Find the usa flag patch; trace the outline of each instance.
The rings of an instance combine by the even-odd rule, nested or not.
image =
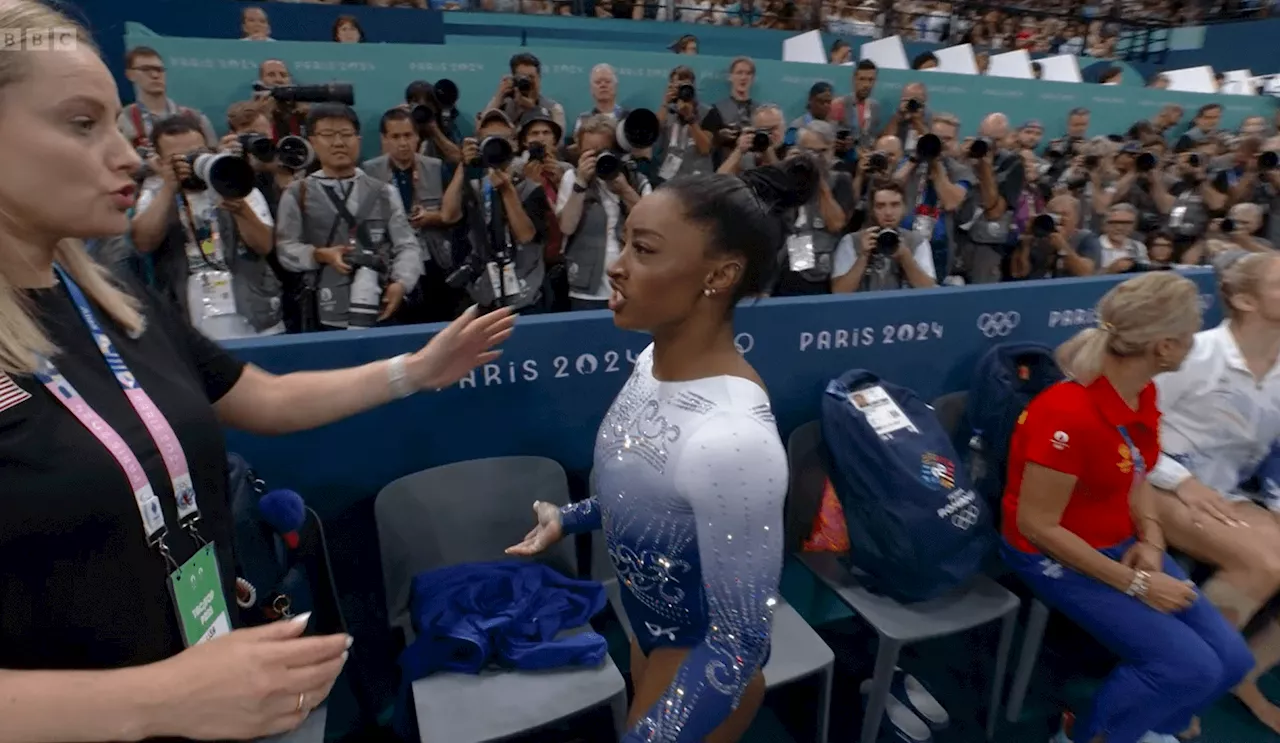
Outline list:
[[[7,375],[0,371],[0,412],[3,412],[20,404],[31,398],[30,394],[21,388]]]

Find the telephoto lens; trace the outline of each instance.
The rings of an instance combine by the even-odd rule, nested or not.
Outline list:
[[[969,154],[971,158],[976,159],[985,158],[989,153],[991,149],[991,141],[985,137],[978,137],[969,145]]]
[[[190,190],[202,190],[207,187],[212,187],[215,192],[227,199],[241,199],[253,192],[255,176],[252,166],[243,158],[227,153],[200,153],[187,156],[186,160],[191,166],[193,175],[184,182],[184,187],[191,187]]]
[[[1155,169],[1157,163],[1157,159],[1155,155],[1149,152],[1141,152],[1135,159],[1135,167],[1138,172],[1149,172]]]
[[[528,76],[519,75],[514,77],[513,82],[514,87],[520,94],[529,94],[532,90],[532,81]]]
[[[694,86],[687,83],[685,83],[678,86],[676,95],[677,100],[684,102],[693,102],[696,98],[696,90]]]
[[[280,139],[276,145],[277,159],[280,164],[288,169],[297,171],[308,168],[315,161],[315,153],[309,142],[305,138],[295,135],[290,135]]]
[[[618,174],[621,169],[622,163],[618,155],[612,152],[602,152],[597,156],[596,163],[596,177],[605,181],[611,180]]]
[[[276,149],[274,142],[268,137],[254,133],[248,133],[239,135],[238,140],[243,153],[263,162],[270,162],[275,159]]]
[[[901,238],[898,232],[892,229],[883,229],[876,236],[876,249],[878,253],[887,256],[892,255],[898,248],[901,242]]]
[[[1044,213],[1035,216],[1032,221],[1031,226],[1031,231],[1033,236],[1040,239],[1046,238],[1056,232],[1058,224],[1058,218],[1051,214]]]

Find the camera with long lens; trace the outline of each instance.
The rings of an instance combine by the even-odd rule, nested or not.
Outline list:
[[[676,94],[676,100],[682,102],[692,102],[696,100],[696,89],[694,85],[686,83],[682,83],[677,87]]]
[[[1199,168],[1202,162],[1201,157],[1198,153],[1192,153],[1188,154],[1187,161],[1188,165],[1193,168]]]
[[[447,286],[455,290],[465,290],[483,270],[480,259],[475,252],[469,254],[462,264],[448,275],[445,280]]]
[[[1236,230],[1237,226],[1234,220],[1230,217],[1226,217],[1221,220],[1219,227],[1220,232],[1228,235],[1232,233]]]
[[[299,171],[308,168],[315,160],[315,151],[305,138],[295,135],[290,135],[282,138],[276,143],[276,161],[284,167],[290,170]]]
[[[870,172],[881,172],[886,171],[889,167],[889,158],[886,153],[879,151],[875,151],[868,156],[866,169]]]
[[[412,119],[415,126],[419,128],[424,127],[437,120],[439,113],[438,109],[430,103],[418,103],[411,108],[410,113]]]
[[[513,79],[513,88],[521,94],[527,95],[531,93],[533,88],[533,83],[530,77],[522,75],[516,75]]]
[[[901,236],[896,230],[890,229],[882,229],[876,236],[875,240],[876,246],[876,250],[880,255],[889,256],[893,255],[897,250],[901,243]]]
[[[617,125],[615,129],[615,139],[620,149],[625,152],[643,149],[653,146],[658,141],[660,125],[656,114],[649,109],[639,108],[628,113]]]
[[[344,261],[352,268],[352,278],[350,288],[350,315],[349,322],[352,327],[374,327],[377,323],[377,318],[381,310],[381,291],[380,278],[384,265],[375,252],[356,245],[355,248],[344,257]]]
[[[919,112],[923,109],[924,105],[919,99],[911,98],[906,101],[905,108],[906,112],[912,114]]]
[[[350,106],[354,105],[355,99],[353,86],[348,83],[336,83],[331,83],[307,85],[294,85],[270,87],[260,83],[255,83],[254,90],[258,92],[264,92],[280,103],[290,104],[297,103],[340,103]]]
[[[767,128],[755,128],[752,133],[752,142],[750,151],[754,153],[763,153],[768,150],[771,144],[771,130]]]
[[[249,195],[254,189],[255,174],[251,165],[243,158],[227,153],[193,153],[183,158],[191,166],[192,174],[183,180],[181,185],[184,190],[201,191],[211,187],[217,194],[226,199],[241,199]]]
[[[1033,218],[1030,226],[1033,237],[1040,239],[1046,239],[1057,231],[1060,223],[1060,219],[1057,215],[1048,213],[1042,213]]]
[[[1271,170],[1280,166],[1280,154],[1275,151],[1265,151],[1258,155],[1257,161],[1259,170]]]
[[[1085,169],[1092,170],[1097,168],[1100,163],[1100,157],[1097,155],[1086,155],[1083,164]]]
[[[254,133],[246,133],[238,136],[238,140],[242,153],[246,156],[251,156],[262,163],[268,163],[274,160],[276,155],[276,145],[269,137]]]
[[[938,158],[942,152],[942,143],[939,137],[931,133],[927,133],[919,137],[917,142],[916,153],[918,159],[924,161],[932,161]]]
[[[621,170],[623,166],[622,159],[614,152],[605,151],[598,155],[596,161],[596,175],[599,179],[607,181],[615,177]]]
[[[542,162],[546,159],[547,153],[545,146],[540,142],[530,142],[527,147],[529,160],[533,162]]]
[[[978,137],[970,143],[968,151],[969,156],[973,159],[980,159],[984,158],[990,153],[992,145],[991,140],[985,137]]]
[[[416,127],[421,128],[433,122],[444,123],[451,118],[460,93],[456,83],[447,79],[442,79],[433,84],[420,81],[411,86],[420,88],[416,92],[421,96],[409,111]]]
[[[1147,152],[1142,152],[1137,155],[1134,162],[1137,172],[1142,173],[1148,173],[1155,169],[1158,162],[1156,157],[1153,153]]]
[[[514,150],[509,140],[503,137],[495,136],[489,136],[478,142],[478,156],[467,164],[471,167],[483,167],[489,169],[500,169],[506,166],[512,159],[514,155]]]

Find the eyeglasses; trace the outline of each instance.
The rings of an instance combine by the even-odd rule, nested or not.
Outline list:
[[[346,141],[354,140],[359,136],[355,131],[336,132],[326,131],[328,132],[316,132],[313,136],[325,141],[332,142],[341,140]]]

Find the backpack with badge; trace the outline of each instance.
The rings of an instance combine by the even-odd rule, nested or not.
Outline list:
[[[849,538],[848,562],[861,573],[859,580],[870,590],[906,604],[932,599],[959,587],[977,575],[996,544],[990,507],[972,491],[950,440],[933,410],[910,389],[887,383],[868,370],[853,369],[828,384],[821,401],[821,419],[827,471],[844,512]]]
[[[998,513],[1007,474],[1009,445],[1019,418],[1031,400],[1041,392],[1064,378],[1049,346],[1027,342],[1011,342],[995,345],[976,364],[965,408],[964,419],[957,436],[959,447],[968,441],[970,471],[977,490],[988,505]]]

